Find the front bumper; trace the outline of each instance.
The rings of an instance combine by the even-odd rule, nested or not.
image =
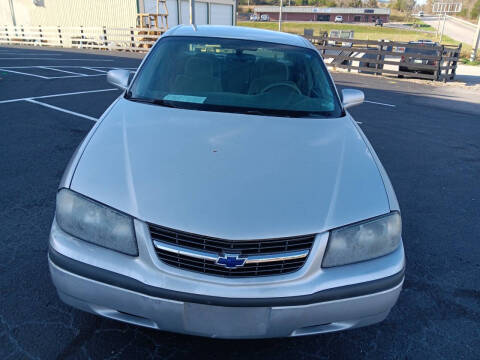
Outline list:
[[[318,234],[311,254],[303,268],[292,274],[255,278],[231,279],[194,273],[170,267],[158,260],[146,227],[142,222],[135,221],[139,253],[139,257],[132,257],[93,245],[72,237],[60,230],[54,221],[50,237],[49,264],[52,279],[62,300],[68,304],[85,311],[133,324],[169,331],[210,337],[229,338],[257,338],[299,336],[336,331],[368,325],[382,321],[396,302],[403,284],[405,260],[402,246],[392,254],[371,261],[334,268],[322,269],[321,263],[329,234]]]
[[[276,298],[272,299],[241,299],[194,296],[187,293],[178,293],[157,289],[165,297],[157,297],[149,293],[156,289],[143,288],[143,293],[135,280],[123,277],[70,259],[50,249],[49,256],[49,265],[52,278],[61,299],[66,303],[76,308],[99,315],[129,323],[167,331],[219,338],[258,338],[300,336],[337,331],[369,325],[384,320],[400,294],[404,276],[403,271],[390,277],[374,282],[361,284],[338,291],[325,291],[315,294],[311,297]],[[362,292],[369,294],[351,297],[337,298],[349,293],[353,294]],[[389,287],[382,291],[370,292],[381,287]],[[92,279],[82,275],[91,275]]]

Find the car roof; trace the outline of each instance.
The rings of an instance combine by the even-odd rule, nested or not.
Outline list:
[[[314,47],[310,42],[300,36],[286,33],[248,27],[232,26],[202,25],[193,26],[191,25],[179,25],[167,31],[162,37],[173,36],[187,36],[225,38],[262,41],[266,42],[282,44],[310,48]]]

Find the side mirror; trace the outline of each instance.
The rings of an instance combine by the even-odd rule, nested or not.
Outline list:
[[[363,91],[352,89],[344,89],[343,91],[342,89],[343,104],[344,108],[348,108],[353,106],[358,105],[363,103],[365,97]]]
[[[131,76],[131,72],[128,70],[118,69],[114,69],[116,70],[112,70],[108,71],[107,76],[107,81],[111,84],[123,90],[124,90],[128,87],[130,80]]]

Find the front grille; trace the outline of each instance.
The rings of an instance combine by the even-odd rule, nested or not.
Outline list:
[[[252,255],[273,254],[281,255],[289,251],[310,250],[313,244],[315,235],[309,235],[272,239],[233,241],[189,233],[170,229],[156,225],[149,224],[150,233],[153,241],[177,246],[188,249],[206,251],[220,255],[227,253],[247,257]],[[244,277],[274,275],[289,273],[296,271],[304,265],[307,257],[260,263],[247,263],[241,267],[233,268],[227,268],[217,264],[214,260],[197,258],[156,248],[156,252],[160,260],[169,265],[182,269],[215,275],[230,277]]]

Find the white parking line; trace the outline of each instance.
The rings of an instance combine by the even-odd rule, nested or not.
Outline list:
[[[87,74],[73,72],[59,69],[53,68],[55,67],[43,66],[39,66],[36,68],[40,68],[65,73],[76,75],[83,76],[87,76]]]
[[[63,79],[81,77],[92,77],[105,76],[108,71],[112,69],[118,69],[135,70],[138,68],[131,68],[109,67],[100,67],[96,66],[92,67],[84,66],[74,66],[46,65],[42,66],[37,65],[33,66],[4,66],[0,68],[0,72],[2,70],[6,72],[9,72],[21,75],[30,76],[44,79],[48,80],[53,79]],[[33,69],[31,70],[40,69],[45,69],[55,71],[73,75],[69,76],[47,76],[39,75],[20,71],[17,69]],[[62,70],[62,68],[82,69],[86,70],[95,71],[101,74],[85,74],[81,72],[77,72],[66,70]],[[107,70],[100,70],[105,69]]]
[[[55,94],[40,96],[33,97],[19,98],[7,100],[0,101],[0,104],[15,102],[22,101],[37,99],[41,99],[57,97],[76,95],[94,93],[113,91],[118,91],[119,89],[114,88],[110,88],[108,89],[92,90],[88,91],[84,91],[67,93]]]
[[[84,118],[90,120],[95,121],[99,120],[97,118],[91,117],[87,115],[82,114],[71,111],[58,107],[48,104],[44,103],[31,99],[25,99],[25,101],[43,106],[49,108],[76,116]]]
[[[365,100],[363,101],[367,103],[371,103],[373,104],[385,106],[392,107],[396,107],[396,105],[389,104],[378,102],[371,101]]]
[[[2,66],[2,68],[7,69],[26,69],[44,67],[46,66],[52,68],[85,68],[94,70],[101,69],[123,69],[132,70],[136,70],[139,68],[133,67],[112,67],[94,66],[84,67],[86,66],[70,65],[53,65],[35,66],[29,65],[31,66]]]
[[[51,78],[39,75],[26,73],[12,70],[1,68],[0,67],[0,71],[3,71],[17,74],[29,76],[36,77],[44,79],[49,79]]]
[[[26,76],[30,76],[39,78],[47,80],[58,79],[78,78],[79,77],[92,77],[105,76],[106,74],[107,73],[97,74],[90,74],[90,75],[78,73],[71,72],[52,68],[39,66],[34,66],[36,67],[29,67],[32,69],[37,69],[41,68],[50,70],[55,71],[55,70],[61,72],[65,73],[76,74],[77,75],[63,76],[45,76],[34,74],[24,72],[16,71],[9,69],[4,68],[0,68],[0,71],[3,71],[17,74]]]
[[[94,68],[86,67],[82,67],[82,69],[85,69],[89,70],[103,73],[107,73],[107,71],[103,70],[96,69]]]
[[[14,55],[31,56],[48,56],[50,57],[63,56],[63,54],[33,54],[35,53],[30,54],[18,53],[8,52],[10,53],[0,53],[0,55]]]
[[[89,61],[108,62],[112,62],[115,60],[105,59],[83,59],[75,58],[71,59],[57,58],[28,58],[18,57],[16,58],[0,58],[0,60],[47,60],[66,61]]]
[[[72,78],[87,77],[91,77],[106,76],[106,74],[95,74],[87,75],[83,74],[85,75],[81,75],[63,76],[49,77],[46,79],[65,79]]]

